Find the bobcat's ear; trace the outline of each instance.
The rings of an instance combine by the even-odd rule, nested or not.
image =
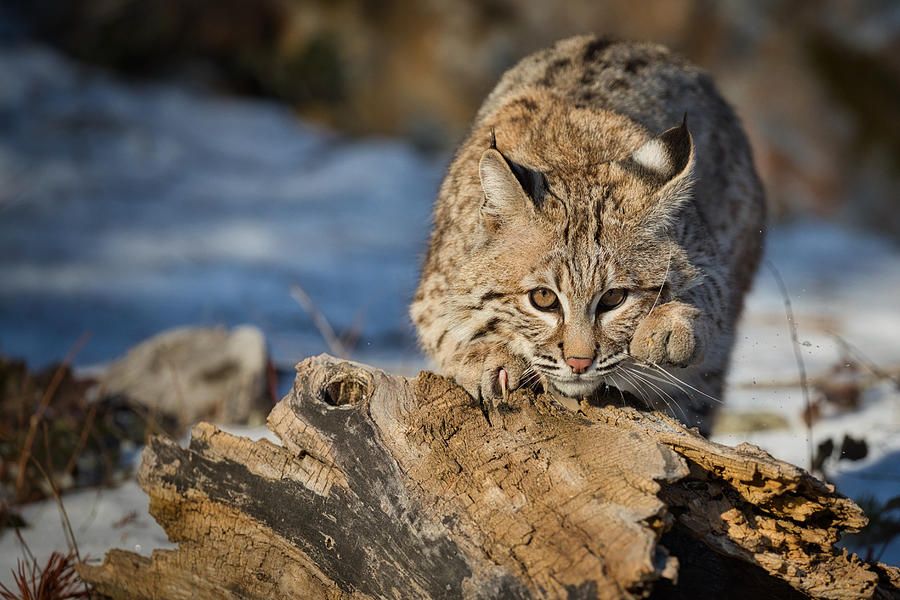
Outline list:
[[[667,228],[683,204],[691,197],[693,188],[694,145],[685,120],[681,125],[670,129],[647,142],[635,151],[623,166],[646,183],[649,195],[633,201],[634,205],[627,209],[642,226],[657,231]]]
[[[479,174],[484,197],[481,212],[485,224],[491,231],[495,231],[504,223],[517,216],[525,216],[532,213],[537,205],[542,201],[545,187],[543,174],[525,167],[507,159],[495,148],[490,148],[482,154],[479,165]]]
[[[683,123],[666,131],[645,143],[631,155],[630,160],[638,169],[643,176],[655,180],[658,184],[662,185],[678,177],[689,175],[693,167],[694,149],[692,137],[688,129],[685,115]]]

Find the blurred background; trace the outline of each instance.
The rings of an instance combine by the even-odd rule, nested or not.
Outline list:
[[[44,389],[67,353],[76,373],[115,386],[106,374],[133,346],[172,327],[253,325],[261,334],[267,365],[265,402],[278,398],[290,383],[293,363],[328,350],[408,375],[425,366],[407,312],[430,227],[430,209],[444,169],[480,103],[501,74],[521,57],[560,38],[588,31],[666,44],[708,70],[745,125],[768,196],[772,221],[766,258],[783,276],[794,313],[790,319],[770,268],[762,268],[742,323],[725,413],[717,438],[730,444],[748,440],[787,460],[814,468],[852,496],[878,508],[900,493],[900,304],[900,16],[896,0],[647,0],[567,0],[427,0],[413,3],[390,0],[8,0],[0,6],[0,355],[17,360],[16,385]],[[900,514],[865,548],[900,559]],[[795,348],[810,376],[809,390],[800,385]],[[41,496],[18,481],[11,497]],[[91,471],[70,463],[63,476]],[[16,458],[16,444],[6,444],[7,455]],[[795,344],[788,325],[799,327]]]
[[[776,217],[802,213],[847,217],[900,235],[900,219],[893,218],[891,201],[900,159],[900,7],[892,0],[759,1],[651,0],[645,2],[572,0],[550,4],[533,0],[430,0],[412,4],[392,1],[204,0],[14,0],[13,4],[31,33],[69,56],[129,77],[178,79],[192,86],[275,99],[293,108],[300,117],[355,136],[379,134],[405,138],[424,150],[449,151],[465,130],[476,108],[502,72],[526,54],[572,34],[592,31],[666,44],[709,70],[747,124]]]
[[[395,2],[264,0],[13,0],[4,4],[0,192],[3,221],[0,264],[3,349],[40,361],[50,360],[87,328],[95,335],[78,360],[100,362],[164,325],[201,321],[272,323],[287,338],[276,353],[288,363],[315,350],[320,337],[311,324],[284,326],[297,305],[273,299],[272,254],[340,329],[403,355],[415,348],[404,313],[428,226],[428,212],[440,174],[479,104],[503,71],[524,55],[568,35],[592,31],[666,44],[709,70],[746,125],[776,222],[818,217],[900,239],[896,191],[900,177],[900,5],[890,0],[765,1],[659,0],[645,2],[576,0],[560,3],[520,0]],[[141,315],[123,314],[115,296],[128,283],[141,287]],[[375,271],[364,261],[380,250],[392,255]],[[75,302],[81,315],[105,305],[81,322],[62,307]],[[51,328],[61,336],[47,349],[39,331]],[[115,329],[122,340],[106,348],[104,329]],[[387,217],[403,234],[375,225]]]

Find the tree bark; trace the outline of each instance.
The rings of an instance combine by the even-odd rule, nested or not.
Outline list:
[[[81,577],[112,598],[321,598],[339,600],[378,598],[567,599],[732,597],[737,598],[900,598],[900,569],[865,562],[833,546],[842,532],[857,531],[867,520],[855,504],[809,474],[746,444],[733,448],[711,443],[662,414],[627,407],[582,405],[576,414],[555,403],[550,396],[521,390],[488,414],[462,390],[443,378],[424,371],[413,381],[324,355],[301,362],[292,392],[272,410],[267,423],[282,445],[232,436],[202,422],[194,428],[189,448],[156,436],[145,449],[138,481],[151,498],[150,511],[178,547],[145,557],[112,549],[102,565],[79,565]]]

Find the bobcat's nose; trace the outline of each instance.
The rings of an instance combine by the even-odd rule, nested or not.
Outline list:
[[[574,357],[565,358],[565,363],[569,366],[575,374],[581,374],[585,372],[588,367],[592,364],[594,358]]]

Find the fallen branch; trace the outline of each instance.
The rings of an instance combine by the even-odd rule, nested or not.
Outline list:
[[[79,565],[79,573],[101,592],[116,598],[428,598],[745,598],[900,598],[900,569],[865,562],[834,547],[842,531],[858,531],[867,521],[856,505],[801,469],[776,460],[753,446],[724,447],[706,440],[663,415],[626,408],[581,405],[579,414],[563,409],[547,396],[518,391],[488,421],[467,394],[444,378],[425,372],[412,381],[323,355],[300,363],[293,391],[270,414],[268,423],[283,445],[231,436],[206,423],[195,426],[189,449],[158,436],[145,449],[138,480],[151,499],[150,510],[179,548],[146,557],[119,550],[110,551],[102,565]]]

